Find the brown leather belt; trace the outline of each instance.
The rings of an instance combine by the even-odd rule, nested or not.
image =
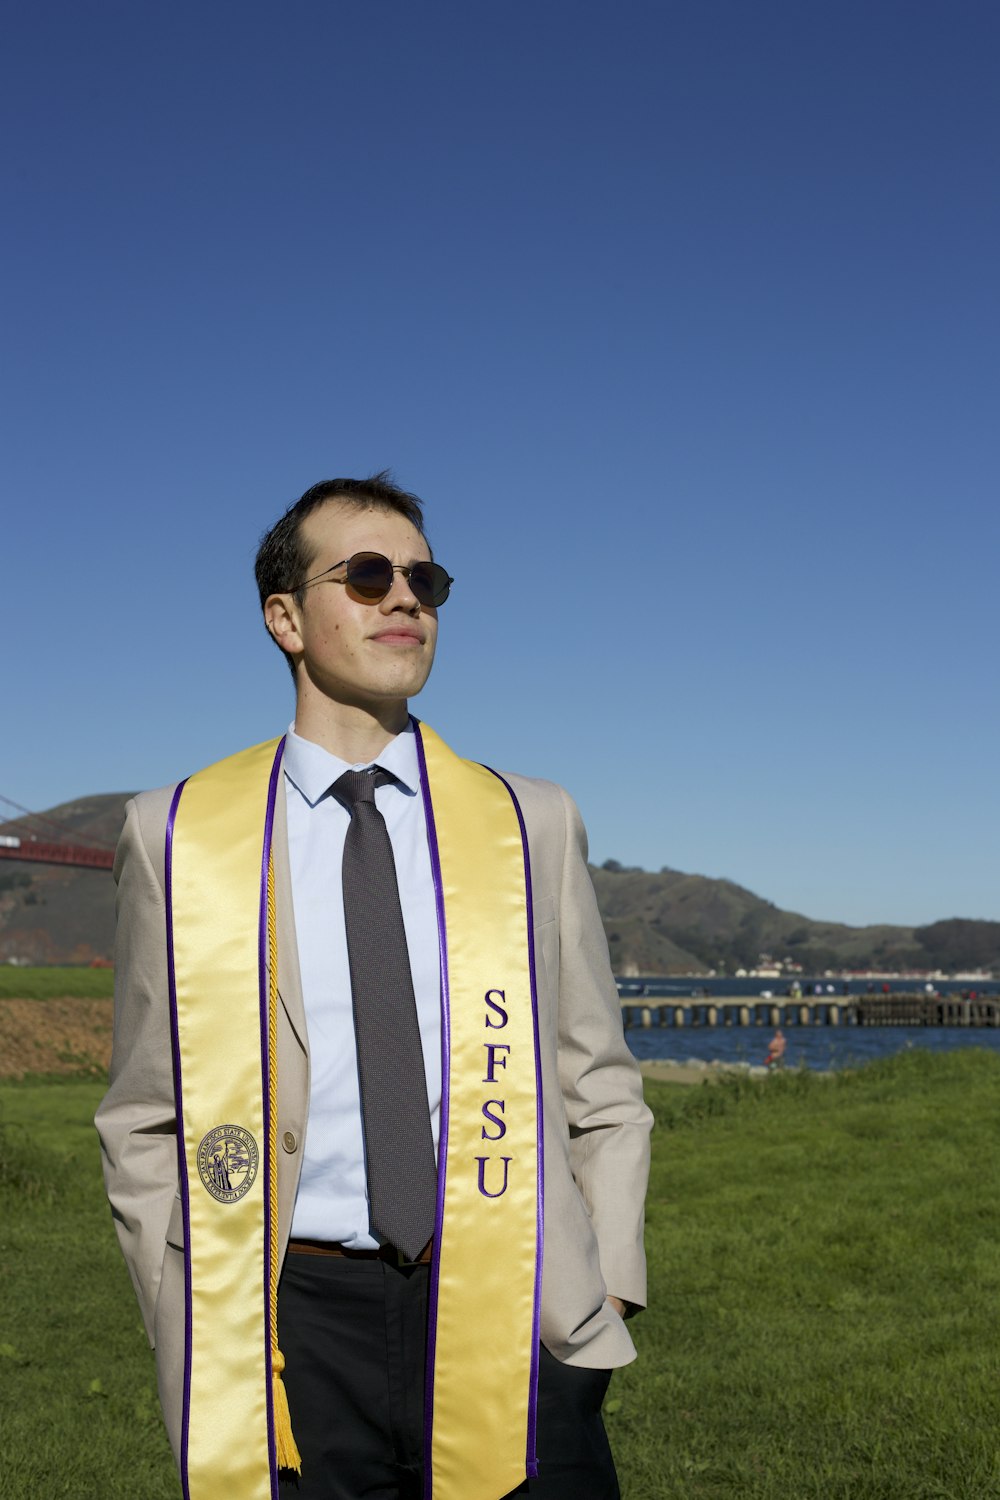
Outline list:
[[[322,1256],[330,1256],[361,1260],[379,1260],[397,1267],[429,1263],[432,1255],[432,1241],[427,1244],[416,1260],[408,1260],[393,1246],[387,1244],[374,1249],[347,1247],[338,1242],[290,1239],[287,1250],[291,1253]]]

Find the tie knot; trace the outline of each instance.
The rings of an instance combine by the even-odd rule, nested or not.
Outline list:
[[[374,803],[375,791],[377,787],[393,779],[390,774],[377,767],[361,771],[346,771],[332,786],[330,791],[353,813],[355,806],[361,803]]]

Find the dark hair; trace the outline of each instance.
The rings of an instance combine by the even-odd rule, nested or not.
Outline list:
[[[339,502],[365,509],[392,511],[402,516],[424,536],[422,503],[418,497],[394,484],[388,469],[363,479],[339,478],[322,481],[310,487],[261,538],[255,561],[255,574],[262,611],[268,597],[277,593],[292,593],[297,603],[302,604],[304,593],[300,586],[307,576],[315,557],[314,551],[308,547],[302,534],[302,522],[314,511],[327,502]],[[294,677],[295,662],[283,652]]]

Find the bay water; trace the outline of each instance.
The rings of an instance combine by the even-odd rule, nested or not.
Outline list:
[[[1000,1052],[1000,1028],[911,1026],[801,1025],[783,1024],[786,1043],[785,1066],[825,1070],[854,1066],[913,1047],[939,1052],[972,1046]],[[625,1037],[632,1053],[639,1059],[763,1064],[773,1026],[657,1026],[655,1008],[652,1027],[630,1026]],[[776,1004],[794,1003],[786,997],[787,980],[706,978],[621,979],[622,1001],[632,1002],[635,1019],[644,1001],[655,1007],[657,998],[681,1000],[697,991],[700,998],[745,998],[750,1004],[769,988]],[[803,981],[801,1003],[824,1000],[844,1002],[845,988],[852,998],[871,990],[881,995],[884,982],[893,993],[922,993],[926,980]],[[937,981],[934,988],[943,994],[977,993],[980,997],[1000,996],[1000,982],[972,980]],[[822,984],[822,996],[813,993],[815,984]]]

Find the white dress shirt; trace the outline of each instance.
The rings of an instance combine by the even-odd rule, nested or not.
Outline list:
[[[290,1232],[294,1238],[336,1241],[353,1248],[375,1248],[379,1242],[370,1231],[356,1047],[342,889],[343,848],[351,815],[329,789],[344,772],[379,765],[398,779],[375,789],[375,802],[385,821],[393,849],[423,1052],[423,1067],[435,1149],[438,1143],[441,1090],[441,1018],[439,949],[434,889],[415,738],[411,723],[372,762],[352,766],[289,729],[283,758],[293,905],[310,1055],[310,1097],[301,1175]]]

